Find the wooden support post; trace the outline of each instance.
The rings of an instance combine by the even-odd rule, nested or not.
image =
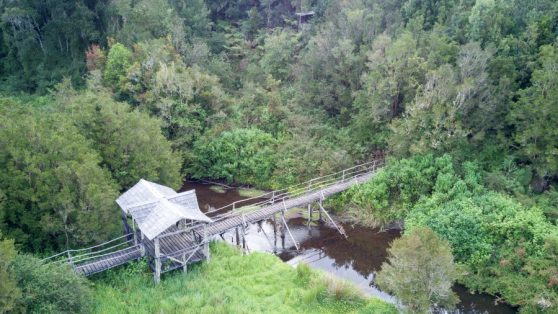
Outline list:
[[[274,248],[274,253],[277,252],[277,228],[276,215],[274,212],[273,217],[273,224],[274,240],[274,244],[273,242]]]
[[[322,213],[321,208],[323,207],[322,202],[322,201],[320,198],[319,204],[320,208],[319,213],[319,221],[322,222],[323,222]]]
[[[144,236],[140,229],[139,231],[140,239],[140,249],[141,257],[144,257],[146,253],[145,249],[144,240]]]
[[[204,249],[206,258],[209,263],[211,259],[210,254],[209,243],[207,227],[208,223],[205,223],[204,226]]]
[[[280,229],[280,234],[282,246],[283,249],[285,249],[285,230],[284,226],[281,226]]]
[[[139,244],[140,254],[140,258],[145,256],[145,247],[143,243],[143,242]],[[139,258],[138,259],[139,261]]]
[[[186,252],[182,254],[183,268],[183,272],[186,273],[187,273],[187,267]]]
[[[155,265],[155,269],[154,280],[157,285],[160,282],[161,268],[160,249],[159,239],[157,236],[154,240]]]
[[[245,241],[246,230],[244,225],[242,225],[242,246],[243,250],[246,250],[246,239]]]
[[[239,246],[240,246],[240,238],[239,231],[238,227],[235,228],[236,236],[236,245]]]
[[[134,245],[137,245],[138,243],[137,235],[135,225],[135,221],[132,217],[132,225],[133,235]]]
[[[320,212],[323,212],[331,223],[338,231],[338,232],[346,238],[348,238],[348,237],[342,225],[337,225],[335,222],[327,212],[320,202]]]
[[[287,224],[287,222],[285,218],[284,211],[281,211],[281,215],[282,221],[284,225],[284,227],[287,231],[289,233],[290,237],[291,238],[296,249],[297,250],[299,250],[298,244],[295,239],[290,230]],[[284,241],[284,234],[283,236],[283,243]],[[284,247],[284,244],[283,245]]]
[[[123,211],[120,212],[122,213],[121,216],[122,216],[123,228],[124,235],[128,234],[132,231],[130,231],[130,227],[127,220],[127,214]],[[129,238],[128,240],[130,240]]]
[[[71,251],[67,251],[68,260],[68,264],[73,268],[71,269],[75,269],[72,256],[70,252]]]
[[[266,239],[270,245],[270,247],[271,247],[275,246],[271,242],[266,232],[263,228],[262,223],[262,221],[258,221],[260,222],[257,222],[257,224],[259,228],[266,238]]]
[[[310,226],[312,219],[312,208],[311,204],[308,204],[307,208],[308,214],[308,220],[307,225],[308,223],[308,228],[310,228]]]

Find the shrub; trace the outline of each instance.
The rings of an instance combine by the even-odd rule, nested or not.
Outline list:
[[[15,260],[15,265],[14,269],[18,284],[22,292],[22,297],[19,299],[18,306],[22,308],[23,312],[32,313],[84,313],[89,312],[92,298],[91,291],[87,279],[76,275],[67,265],[61,264],[44,264],[38,259],[29,255],[18,255]]]
[[[454,264],[451,249],[447,241],[439,238],[437,234],[428,228],[416,228],[393,242],[389,250],[389,262],[384,262],[376,280],[380,287],[396,295],[399,300],[411,311],[415,313],[423,313],[428,311],[431,306],[438,307],[453,308],[459,299],[452,290],[452,285],[458,276],[458,272]]]

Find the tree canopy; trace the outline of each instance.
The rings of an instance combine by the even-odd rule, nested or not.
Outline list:
[[[460,280],[471,289],[490,292],[528,311],[556,310],[558,290],[554,245],[558,215],[558,145],[557,122],[558,2],[551,0],[431,0],[262,1],[168,0],[58,0],[0,1],[0,200],[0,230],[24,252],[43,253],[63,248],[99,242],[119,232],[115,196],[142,177],[178,188],[185,177],[280,188],[381,156],[390,155],[388,164],[370,183],[354,188],[332,202],[367,225],[383,225],[395,220],[404,221],[409,229],[429,227],[451,245],[455,261],[466,266],[469,275]],[[295,12],[314,11],[300,23]]]

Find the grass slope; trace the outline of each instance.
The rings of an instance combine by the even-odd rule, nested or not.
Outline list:
[[[376,299],[364,298],[357,289],[348,283],[311,269],[304,265],[294,268],[282,262],[275,256],[263,253],[255,253],[244,256],[235,248],[223,243],[213,243],[212,248],[212,261],[195,266],[186,274],[177,271],[165,276],[160,285],[154,285],[151,273],[147,271],[146,262],[138,262],[121,269],[114,270],[94,279],[95,293],[95,312],[100,313],[292,313],[398,313],[393,306]]]

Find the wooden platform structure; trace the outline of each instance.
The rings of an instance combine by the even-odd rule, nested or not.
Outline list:
[[[43,260],[47,262],[64,262],[70,264],[77,273],[87,276],[107,270],[145,256],[154,272],[154,281],[159,282],[161,273],[181,268],[186,272],[188,264],[204,260],[210,260],[208,241],[231,230],[236,230],[237,244],[245,243],[245,235],[247,226],[268,219],[279,222],[282,239],[288,234],[292,240],[296,249],[300,248],[291,233],[285,218],[286,212],[294,210],[307,210],[310,223],[316,206],[320,218],[333,225],[341,234],[346,235],[342,227],[335,222],[323,207],[323,202],[327,197],[346,190],[355,185],[368,181],[382,164],[381,159],[346,169],[342,171],[310,180],[286,189],[271,191],[256,197],[241,200],[205,213],[200,212],[194,190],[178,193],[167,187],[148,181],[142,180],[119,198],[116,202],[122,207],[126,230],[132,230],[125,235],[93,247],[75,250],[68,250]],[[132,229],[127,225],[131,219]]]

